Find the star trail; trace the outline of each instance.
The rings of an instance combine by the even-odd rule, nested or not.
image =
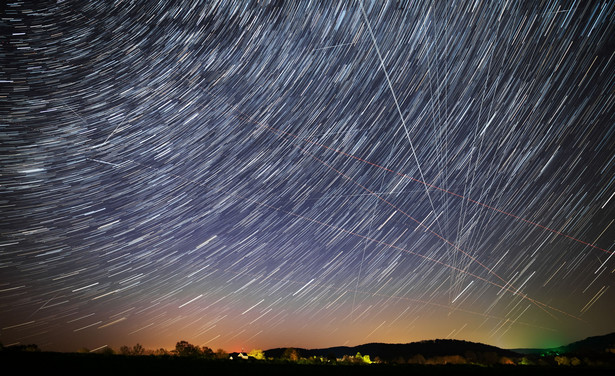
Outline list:
[[[146,348],[172,348],[178,340],[230,351],[255,348],[292,347],[313,348],[379,342],[400,343],[439,338],[458,338],[507,348],[552,346],[614,331],[615,296],[615,105],[615,3],[606,1],[181,1],[8,1],[2,12],[0,84],[0,341],[4,345],[35,343],[47,350],[71,351],[142,343]]]

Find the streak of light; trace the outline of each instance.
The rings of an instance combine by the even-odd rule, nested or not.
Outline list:
[[[463,295],[464,292],[472,285],[474,281],[471,281],[457,296],[453,299],[451,303],[453,303],[462,295]]]
[[[546,309],[547,308],[555,311],[580,321],[584,320],[563,310],[553,307],[542,302],[538,301],[505,286],[496,283],[462,269],[453,266],[436,259],[420,254],[386,242],[382,241],[333,225],[277,207],[259,201],[239,194],[226,192],[230,196],[239,198],[276,211],[302,219],[354,236],[382,245],[408,253],[463,273],[467,274],[501,289],[512,293],[530,301],[536,304],[544,311],[550,314]],[[170,175],[192,183],[207,189],[211,189],[221,191],[221,188],[209,187],[205,185],[177,174]],[[148,169],[156,170],[160,172],[157,168],[145,165],[132,160],[125,161],[130,162]],[[297,294],[301,289],[294,294]]]

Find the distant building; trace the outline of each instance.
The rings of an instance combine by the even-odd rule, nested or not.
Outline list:
[[[250,357],[246,354],[243,352],[238,352],[240,353],[234,352],[230,354],[229,355],[229,359],[232,360],[237,359],[248,360]]]

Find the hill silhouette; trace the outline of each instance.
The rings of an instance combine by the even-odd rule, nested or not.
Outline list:
[[[539,348],[517,349],[511,349],[515,352],[525,354],[541,354],[546,353],[569,354],[583,355],[602,354],[606,352],[614,352],[608,349],[615,349],[615,332],[605,335],[588,337],[582,340],[571,343],[563,346],[551,348]]]
[[[606,335],[589,337],[563,346],[553,348],[513,349],[504,349],[494,346],[462,340],[440,339],[422,341],[403,344],[371,343],[351,347],[343,346],[315,349],[293,348],[297,356],[303,358],[316,358],[339,359],[346,357],[351,357],[359,353],[384,362],[419,363],[424,363],[424,359],[459,356],[469,363],[491,364],[500,363],[507,358],[520,358],[524,355],[559,355],[603,357],[612,357],[615,352],[615,332]],[[265,351],[265,357],[270,358],[283,358],[288,356],[288,348],[276,348]]]
[[[358,353],[365,355],[369,355],[372,359],[378,358],[383,361],[395,361],[401,358],[406,360],[419,355],[428,358],[440,356],[451,356],[456,355],[485,358],[485,356],[495,358],[520,356],[516,352],[489,345],[461,340],[443,339],[438,339],[402,344],[371,343],[350,347],[344,346],[319,349],[309,349],[295,348],[299,356],[305,358],[317,357],[332,358],[342,358],[345,356],[353,356]],[[282,358],[287,348],[276,348],[264,351],[267,357]]]
[[[615,375],[615,333],[602,336],[591,337],[557,348],[559,352],[550,353],[543,349],[541,354],[527,355],[485,344],[459,340],[438,339],[402,344],[370,343],[352,347],[342,346],[319,349],[279,348],[262,351],[254,350],[249,353],[255,355],[246,358],[222,356],[211,356],[201,351],[198,355],[176,351],[145,355],[144,351],[134,351],[129,354],[116,353],[112,350],[83,353],[58,353],[41,351],[36,345],[0,346],[0,360],[6,369],[19,369],[21,374],[33,374],[56,370],[64,375],[73,374],[129,375],[140,374],[176,374],[180,369],[182,374],[210,374],[241,375],[315,375],[402,375],[415,374],[438,375],[517,375],[521,372],[525,375]],[[188,348],[189,342],[179,341],[184,347]]]
[[[615,349],[615,332],[606,335],[589,337],[583,340],[577,341],[561,347],[557,348],[562,353],[589,354],[602,353],[606,352],[610,349]]]

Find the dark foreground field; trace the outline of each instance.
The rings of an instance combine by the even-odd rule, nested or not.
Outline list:
[[[294,376],[309,375],[320,376],[333,375],[337,376],[350,375],[494,375],[502,376],[511,375],[615,375],[615,368],[559,367],[535,366],[501,366],[487,367],[460,365],[435,366],[374,364],[368,365],[306,365],[291,363],[259,361],[222,361],[194,359],[172,356],[132,356],[88,354],[42,352],[1,352],[0,357],[3,375],[12,369],[11,375],[51,374],[70,375],[219,375],[285,375]]]

